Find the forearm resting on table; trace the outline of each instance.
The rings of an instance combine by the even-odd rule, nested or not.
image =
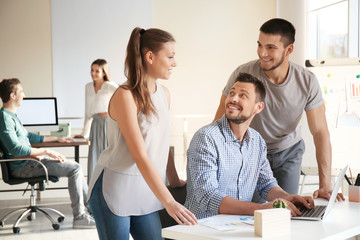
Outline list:
[[[50,136],[44,136],[44,142],[54,142],[58,141],[59,138],[58,137]]]
[[[291,201],[292,195],[286,192],[282,189],[279,187],[273,187],[268,191],[267,198],[268,201],[272,201],[278,198],[282,198],[286,200]]]
[[[242,215],[254,215],[254,211],[260,209],[268,208],[266,205],[260,204],[244,201],[237,200],[228,196],[225,196],[221,201],[219,208],[219,214],[223,214]]]

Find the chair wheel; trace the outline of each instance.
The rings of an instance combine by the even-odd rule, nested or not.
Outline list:
[[[52,226],[54,230],[59,230],[60,229],[60,225],[58,224],[53,224]]]
[[[20,228],[18,227],[13,227],[13,233],[16,234],[20,232]]]
[[[1,219],[0,221],[0,226],[3,227],[4,227],[4,223]]]
[[[27,218],[30,222],[31,221],[33,220],[31,216],[31,214],[27,216]]]
[[[58,220],[59,224],[60,223],[64,221],[64,217],[59,217]]]

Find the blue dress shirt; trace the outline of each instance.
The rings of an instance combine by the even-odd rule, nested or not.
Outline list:
[[[236,139],[230,127],[228,120],[224,115],[222,118],[202,128],[196,132],[190,144],[187,154],[188,161],[187,166],[187,195],[185,205],[188,209],[194,213],[198,219],[212,216],[218,214],[219,207],[221,202],[224,197],[229,196],[235,199],[243,201],[251,201],[255,190],[256,189],[264,199],[267,199],[267,194],[270,189],[278,185],[274,177],[266,156],[267,152],[266,143],[258,132],[251,128],[248,129],[242,142]]]

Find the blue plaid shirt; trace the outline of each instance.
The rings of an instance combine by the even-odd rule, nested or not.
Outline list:
[[[266,156],[267,152],[266,143],[258,132],[251,128],[248,129],[244,137],[243,142],[237,140],[233,134],[228,121],[224,115],[222,118],[202,128],[196,132],[190,144],[187,154],[188,161],[187,166],[187,195],[185,205],[188,209],[194,213],[198,219],[212,216],[218,214],[219,207],[221,202],[224,197],[229,196],[235,199],[243,201],[251,201],[255,190],[256,189],[264,199],[267,199],[267,194],[270,189],[278,185],[274,177]]]

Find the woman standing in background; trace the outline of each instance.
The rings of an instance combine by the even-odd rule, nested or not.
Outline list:
[[[111,97],[118,87],[115,83],[111,82],[108,65],[105,59],[96,59],[91,65],[91,76],[93,81],[85,85],[85,107],[84,126],[81,134],[73,136],[76,138],[89,138],[90,143],[88,155],[88,172],[87,177],[89,182],[101,152],[108,146],[107,139],[107,125],[108,105]]]
[[[153,28],[147,30],[135,28],[131,34],[127,48],[127,54],[125,62],[125,74],[127,78],[126,84],[119,87],[111,99],[109,105],[109,146],[101,155],[90,182],[89,189],[89,205],[94,216],[100,240],[129,239],[129,232],[135,240],[142,239],[156,240],[161,239],[161,226],[158,211],[164,207],[170,215],[180,224],[196,224],[197,220],[193,214],[182,205],[176,202],[164,183],[166,176],[171,187],[180,187],[185,185],[185,181],[180,180],[176,171],[170,148],[171,127],[169,110],[170,102],[170,95],[168,90],[156,81],[158,79],[169,79],[172,69],[177,65],[174,58],[175,52],[175,41],[171,34],[162,30]]]

